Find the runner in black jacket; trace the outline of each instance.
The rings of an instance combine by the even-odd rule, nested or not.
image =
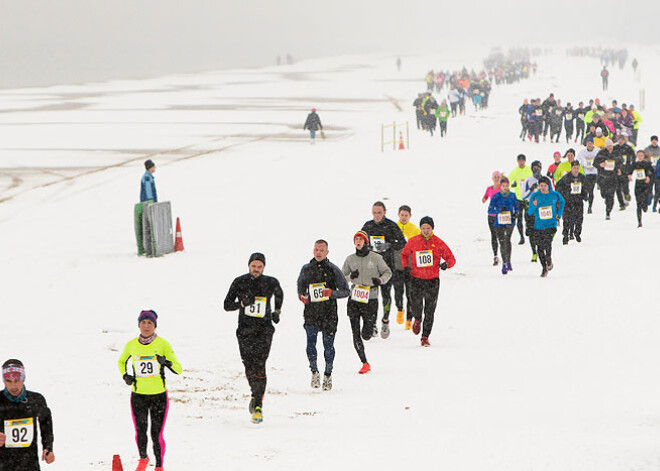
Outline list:
[[[648,209],[651,186],[651,182],[654,174],[654,170],[650,160],[646,156],[644,151],[640,149],[636,154],[636,161],[632,164],[631,173],[628,177],[630,181],[635,181],[635,195],[637,206],[638,229],[642,227],[642,212],[646,212]]]
[[[566,202],[563,217],[564,222],[563,229],[563,245],[568,244],[569,238],[581,243],[581,235],[584,211],[584,206],[583,202],[588,199],[587,182],[586,177],[580,173],[580,163],[575,159],[571,165],[571,171],[563,176],[556,185],[556,189],[564,198]]]
[[[330,390],[332,386],[332,372],[335,353],[334,342],[338,322],[337,305],[337,299],[347,297],[350,293],[348,284],[341,270],[327,259],[328,249],[327,241],[320,239],[315,242],[314,249],[314,258],[302,267],[297,283],[298,297],[304,305],[304,325],[307,335],[307,354],[312,374],[311,387],[320,388],[320,377],[317,362],[317,354],[316,345],[318,333],[322,332],[324,349],[325,367],[323,383],[323,390]]]
[[[613,148],[615,153],[616,153],[622,157],[622,173],[617,178],[617,187],[616,194],[621,210],[624,210],[631,198],[629,188],[629,177],[632,173],[632,168],[635,161],[634,149],[627,143],[628,139],[628,135],[625,131],[621,131],[618,135],[617,139],[618,143]]]
[[[316,108],[313,108],[307,117],[306,121],[304,125],[304,129],[309,130],[310,134],[311,143],[313,144],[315,140],[315,135],[317,130],[322,130],[323,128],[321,123],[320,118],[316,112]]]
[[[25,370],[23,364],[18,360],[13,359],[5,362],[2,367],[2,375],[5,388],[0,394],[0,471],[40,471],[39,463],[37,422],[40,430],[43,451],[41,456],[41,460],[49,464],[54,462],[53,444],[54,440],[51,411],[48,407],[45,399],[41,394],[26,390],[24,385],[25,379]]]
[[[224,310],[229,311],[239,310],[238,327],[236,331],[241,358],[245,367],[245,373],[252,392],[252,396],[249,409],[252,414],[252,421],[259,424],[262,420],[262,406],[263,398],[266,388],[266,362],[269,355],[274,329],[273,323],[279,323],[281,306],[283,302],[283,292],[277,279],[262,274],[265,267],[265,256],[260,253],[253,253],[248,261],[249,273],[238,277],[234,280],[224,301]],[[271,297],[275,297],[275,311],[271,310]]]
[[[385,217],[386,213],[386,207],[381,201],[377,201],[372,208],[373,219],[368,221],[363,225],[362,230],[367,233],[370,239],[370,244],[375,252],[379,253],[383,258],[388,267],[394,272],[395,268],[394,259],[394,251],[402,250],[406,243],[406,240],[401,230],[395,222]],[[392,280],[380,286],[383,303],[383,312],[381,336],[384,339],[388,338],[390,333],[389,324],[389,316],[391,305],[391,296],[390,289],[392,285]],[[374,336],[378,335],[378,329],[374,325]]]
[[[618,154],[614,153],[613,142],[608,138],[605,144],[606,148],[600,151],[594,160],[593,165],[598,170],[598,177],[597,182],[600,189],[601,195],[605,201],[606,205],[606,219],[610,220],[610,214],[614,204],[614,196],[617,185],[617,176],[621,175],[622,159]]]

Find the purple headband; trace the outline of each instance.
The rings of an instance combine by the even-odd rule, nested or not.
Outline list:
[[[156,312],[152,310],[142,310],[138,318],[138,324],[144,320],[148,319],[152,321],[153,322],[155,327],[157,327],[157,320],[158,316]]]

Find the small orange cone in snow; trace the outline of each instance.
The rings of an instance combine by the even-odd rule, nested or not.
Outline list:
[[[405,146],[403,138],[402,132],[400,132],[400,138],[399,145],[398,149],[401,150],[405,150]]]
[[[123,471],[123,468],[120,456],[118,455],[113,455],[112,471]]]
[[[184,247],[182,238],[180,221],[178,217],[177,218],[176,226],[175,241],[175,247],[174,251],[179,252],[184,251]]]

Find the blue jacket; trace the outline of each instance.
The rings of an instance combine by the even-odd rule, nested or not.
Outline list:
[[[151,200],[154,202],[157,202],[157,194],[155,185],[155,181],[153,175],[148,171],[146,171],[141,180],[140,202]]]
[[[656,174],[659,178],[660,176],[660,159],[658,159],[658,162],[656,164]]]
[[[515,218],[518,214],[519,210],[519,204],[515,193],[509,191],[506,195],[501,192],[498,192],[491,197],[491,201],[488,210],[488,214],[495,214],[496,216],[494,223],[494,227],[502,227],[514,224],[515,222]],[[511,224],[500,224],[498,216],[501,213],[507,211],[511,213]]]
[[[538,191],[531,195],[528,211],[529,216],[535,216],[534,229],[539,230],[553,228],[557,228],[557,220],[562,217],[565,204],[565,199],[557,192],[550,189],[548,194],[544,194]],[[538,205],[533,205],[535,200]]]

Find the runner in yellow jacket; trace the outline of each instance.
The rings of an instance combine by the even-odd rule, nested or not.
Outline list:
[[[163,461],[165,450],[165,444],[163,433],[169,408],[169,402],[165,378],[166,368],[178,375],[182,372],[182,367],[177,359],[169,342],[155,333],[158,315],[152,310],[141,311],[138,320],[140,335],[127,343],[118,361],[119,370],[128,386],[132,386],[131,403],[132,415],[136,433],[136,439],[140,457],[136,471],[144,471],[149,463],[147,452],[147,431],[149,414],[151,417],[151,434],[156,461],[156,471],[163,471]],[[127,366],[130,358],[132,366],[132,374],[128,373]]]

